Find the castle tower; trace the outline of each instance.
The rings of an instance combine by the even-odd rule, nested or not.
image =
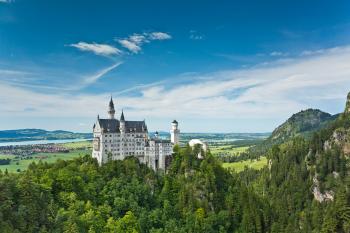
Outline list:
[[[175,144],[179,144],[180,130],[178,128],[178,122],[175,120],[171,123],[172,127],[170,131],[171,135],[171,143],[175,145]]]
[[[123,160],[125,157],[125,151],[126,133],[125,135],[126,131],[126,124],[124,116],[123,109],[121,114],[120,121],[120,126],[119,126],[121,142],[120,151],[122,158]]]
[[[126,125],[125,124],[125,120],[123,112],[123,109],[121,114],[120,121],[120,127],[119,128],[121,133],[125,133]]]
[[[115,112],[113,100],[111,95],[111,100],[110,98],[108,113],[109,119],[114,119]]]

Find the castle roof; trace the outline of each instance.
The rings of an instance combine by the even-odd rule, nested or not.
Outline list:
[[[116,133],[120,132],[120,128],[119,130],[120,125],[120,121],[115,119],[98,119],[99,124],[102,129],[103,127],[103,132],[106,133]],[[147,131],[147,127],[145,121],[125,121],[125,131],[128,132],[143,132]]]
[[[124,116],[123,110],[122,109],[121,118],[120,116],[120,121],[125,121],[125,117]]]
[[[109,107],[114,109],[114,105],[112,97],[112,95],[109,103]]]

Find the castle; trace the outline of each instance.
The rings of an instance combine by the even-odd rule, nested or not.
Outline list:
[[[155,170],[165,170],[170,160],[173,150],[173,146],[179,143],[180,130],[178,128],[178,123],[175,119],[172,123],[171,134],[171,140],[162,140],[156,132],[154,137],[149,137],[147,127],[145,120],[141,121],[126,121],[124,115],[123,110],[119,120],[115,119],[115,110],[112,97],[111,96],[108,109],[108,119],[101,119],[97,115],[97,120],[93,127],[93,148],[92,157],[97,159],[97,160],[100,165],[109,161],[110,160],[122,160],[127,157],[130,156],[136,157],[140,162],[145,164]]]

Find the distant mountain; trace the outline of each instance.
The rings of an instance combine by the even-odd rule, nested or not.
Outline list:
[[[335,121],[339,116],[339,114],[333,115],[322,111],[318,109],[307,109],[294,114],[287,120],[282,124],[276,128],[268,138],[261,143],[250,149],[250,152],[259,155],[263,154],[273,145],[280,144],[289,140],[297,136],[301,136],[305,138],[309,138],[313,133],[328,126],[330,123]]]
[[[53,131],[49,131],[41,129],[19,129],[15,130],[8,130],[0,131],[0,142],[22,141],[37,140],[48,140],[69,139],[85,139],[92,138],[92,134],[90,133],[76,133],[68,131],[58,130]]]
[[[311,133],[322,128],[323,128],[336,119],[340,115],[332,115],[328,113],[322,111],[318,109],[307,109],[294,114],[286,121],[275,129],[267,140],[273,143],[278,143],[283,142],[293,137],[298,136],[302,136],[307,137],[311,136]]]

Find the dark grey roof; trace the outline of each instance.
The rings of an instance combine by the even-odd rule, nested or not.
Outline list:
[[[114,109],[114,105],[112,97],[111,98],[109,104],[109,108]]]
[[[133,131],[133,132],[137,131],[135,132],[143,132],[147,130],[147,125],[146,127],[145,121],[125,121],[126,131],[127,132]]]
[[[175,124],[179,123],[175,120],[174,119],[172,123],[177,123]]]
[[[118,120],[114,119],[98,119],[99,123],[101,128],[103,128],[103,132],[108,132],[113,133],[120,132],[119,129],[119,125],[120,125]]]
[[[98,121],[100,125],[101,128],[103,128],[103,132],[108,132],[113,133],[120,132],[119,128],[120,126],[120,121],[115,119],[98,119]],[[143,132],[147,131],[147,127],[145,123],[145,121],[125,121],[125,124],[126,132]]]
[[[120,121],[125,121],[123,110],[122,109],[121,118],[120,116]]]

